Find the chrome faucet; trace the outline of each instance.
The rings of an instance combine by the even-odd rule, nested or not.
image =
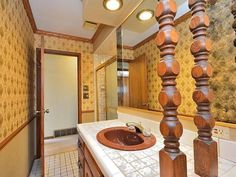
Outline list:
[[[136,132],[139,133],[143,133],[144,129],[144,127],[140,124],[142,123],[128,122],[127,121],[126,126],[131,129],[134,128],[135,128]]]

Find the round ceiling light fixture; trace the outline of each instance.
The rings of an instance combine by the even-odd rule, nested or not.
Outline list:
[[[142,21],[146,21],[151,19],[154,15],[154,11],[149,9],[144,10],[140,11],[137,15],[137,18]]]
[[[122,0],[104,0],[103,3],[103,4],[105,8],[106,9],[112,11],[116,11],[120,9],[123,5],[123,4]]]

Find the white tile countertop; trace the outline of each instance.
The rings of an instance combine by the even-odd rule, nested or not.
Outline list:
[[[121,126],[125,126],[125,124],[122,120],[118,119],[116,120],[104,121],[91,123],[79,124],[77,126],[78,131],[89,149],[95,160],[105,177],[155,177],[159,176],[159,151],[163,146],[163,139],[159,134],[154,134],[157,140],[156,144],[152,147],[144,150],[136,151],[125,151],[117,150],[106,147],[98,142],[96,138],[96,134],[101,130],[110,127]],[[188,177],[197,177],[198,175],[194,174],[193,163],[193,152],[192,147],[181,143],[180,148],[187,156],[187,161]],[[219,176],[224,177],[229,177],[227,176],[224,175],[230,172],[231,176],[232,177],[232,171],[236,169],[236,163],[219,157]]]

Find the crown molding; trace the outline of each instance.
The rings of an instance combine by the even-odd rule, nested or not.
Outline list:
[[[47,31],[43,30],[37,29],[35,33],[35,34],[48,36],[60,38],[71,40],[79,41],[84,42],[92,43],[92,40],[87,38],[84,38],[76,36],[70,35],[59,33]]]

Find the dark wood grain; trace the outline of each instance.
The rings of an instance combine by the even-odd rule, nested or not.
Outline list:
[[[197,112],[194,118],[194,122],[198,129],[198,137],[194,141],[194,165],[195,173],[202,177],[218,177],[218,163],[217,148],[217,144],[212,138],[212,130],[215,125],[215,121],[212,116],[210,110],[210,105],[213,99],[213,93],[209,86],[209,80],[212,74],[212,68],[208,61],[209,56],[211,48],[211,41],[206,37],[207,29],[210,23],[208,16],[206,13],[206,0],[189,0],[189,6],[191,10],[192,16],[189,27],[193,35],[193,42],[191,46],[191,52],[194,57],[195,66],[192,69],[192,76],[196,82],[196,86],[195,90],[193,94],[193,99],[197,105]]]
[[[179,138],[181,137],[183,130],[182,124],[180,122],[177,117],[177,109],[181,102],[181,96],[179,92],[176,87],[176,78],[179,73],[180,69],[179,63],[175,58],[175,48],[180,37],[174,27],[174,18],[176,14],[177,8],[175,0],[161,0],[158,4],[156,10],[156,18],[159,22],[160,28],[156,38],[156,43],[160,50],[161,61],[159,63],[157,67],[158,74],[162,80],[162,89],[159,95],[159,101],[162,106],[164,110],[163,112],[164,116],[160,124],[160,130],[164,138],[164,148],[159,152],[160,162],[160,177],[187,177],[186,155],[180,151],[179,146]]]

